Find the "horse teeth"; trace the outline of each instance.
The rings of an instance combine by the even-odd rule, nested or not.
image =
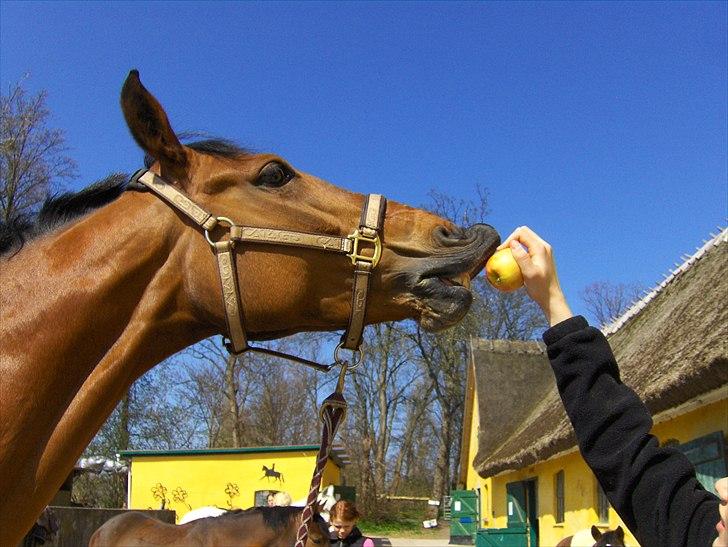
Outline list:
[[[460,276],[454,277],[442,277],[440,278],[445,284],[453,286],[463,286],[463,277],[461,274]]]

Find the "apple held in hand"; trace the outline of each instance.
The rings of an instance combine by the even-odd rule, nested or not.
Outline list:
[[[517,289],[523,285],[523,279],[521,271],[509,246],[495,252],[488,260],[485,267],[486,276],[491,285],[500,291],[509,292]]]

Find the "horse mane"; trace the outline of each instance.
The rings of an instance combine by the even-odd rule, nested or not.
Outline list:
[[[274,507],[261,506],[263,507],[255,507],[246,511],[252,513],[260,514],[266,526],[275,531],[281,531],[287,528],[293,520],[297,519],[304,508],[295,506],[282,507],[278,506]]]
[[[291,523],[299,518],[304,508],[297,506],[276,506],[272,507],[264,506],[259,506],[244,510],[236,509],[214,518],[228,518],[242,514],[257,514],[261,516],[265,525],[269,528],[277,532],[283,531],[291,525]],[[317,513],[315,513],[313,521],[320,526],[324,533],[328,529],[325,520]]]
[[[25,243],[39,236],[50,232],[92,211],[110,203],[119,197],[128,188],[129,174],[116,173],[104,178],[77,192],[66,192],[48,197],[35,215],[17,214],[6,222],[0,221],[0,256],[13,250],[18,253]],[[249,154],[248,150],[240,147],[231,141],[223,139],[209,139],[186,144],[191,148],[200,153],[226,158],[234,158]],[[155,160],[146,155],[143,162],[148,169]]]

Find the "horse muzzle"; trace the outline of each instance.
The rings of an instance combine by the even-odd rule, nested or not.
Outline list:
[[[416,306],[420,312],[420,323],[426,330],[437,331],[452,326],[463,318],[469,309],[473,298],[469,282],[483,269],[485,264],[500,243],[500,236],[490,225],[478,224],[466,229],[448,229],[444,227],[437,228],[433,234],[433,239],[439,244],[438,251],[428,258],[418,260],[416,268],[410,271],[407,277],[408,288],[417,301]]]

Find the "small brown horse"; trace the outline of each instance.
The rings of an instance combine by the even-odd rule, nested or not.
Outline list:
[[[243,511],[237,510],[219,516],[200,519],[181,525],[167,524],[139,512],[129,512],[114,517],[101,526],[91,537],[88,547],[151,547],[159,545],[176,545],[188,547],[210,547],[217,546],[240,547],[289,547],[295,543],[297,531],[301,521],[302,507],[259,507]],[[316,514],[308,536],[306,547],[328,547],[330,544],[327,524],[322,517]]]
[[[212,335],[227,333],[225,310],[214,255],[200,228],[150,192],[124,191],[125,184],[106,184],[52,202],[40,213],[46,227],[15,234],[16,223],[0,226],[0,310],[0,486],[0,545],[16,545],[66,478],[82,452],[135,379],[169,355]],[[132,135],[151,160],[150,169],[206,210],[246,226],[344,237],[357,227],[365,199],[298,170],[275,154],[254,154],[220,141],[181,145],[160,103],[142,86],[137,71],[132,71],[122,88],[122,110]],[[449,327],[464,316],[472,300],[469,283],[498,245],[499,237],[490,226],[480,224],[465,229],[427,212],[389,201],[384,218],[380,263],[371,273],[365,323],[415,318],[428,330]],[[310,248],[262,244],[238,246],[234,257],[249,340],[273,339],[298,332],[344,329],[352,307],[352,262],[345,257]]]
[[[581,530],[572,536],[569,536],[561,540],[556,547],[625,547],[624,538],[624,531],[620,525],[616,529],[603,532],[593,525],[590,530]]]

